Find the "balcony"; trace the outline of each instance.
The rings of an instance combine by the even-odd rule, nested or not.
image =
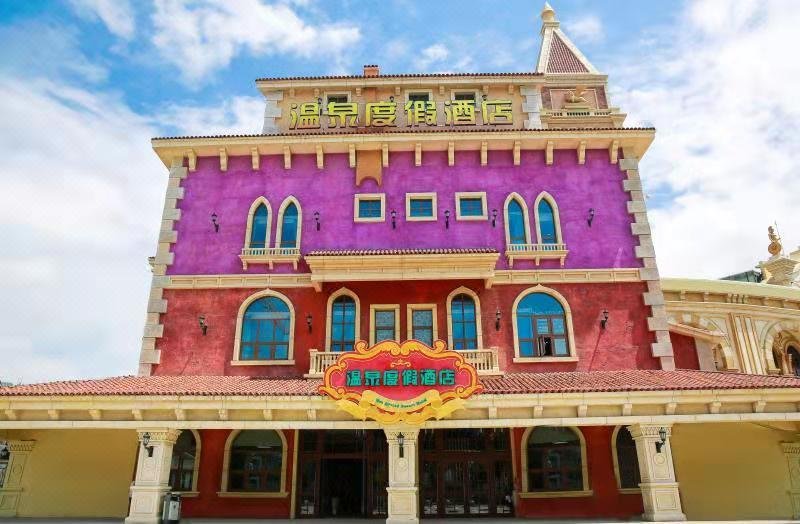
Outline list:
[[[612,108],[602,109],[583,107],[566,107],[558,109],[542,109],[540,116],[542,122],[546,128],[554,129],[566,127],[622,127],[626,114],[620,113],[618,108]]]
[[[279,263],[292,263],[294,270],[297,270],[297,265],[301,255],[299,248],[288,248],[274,247],[272,248],[243,248],[239,257],[242,262],[243,269],[247,270],[249,264],[267,264],[270,270],[274,269],[274,264]]]
[[[456,351],[469,363],[475,367],[479,375],[485,376],[490,375],[501,375],[496,348],[489,349],[463,350]],[[335,352],[322,352],[315,349],[310,349],[310,361],[309,372],[304,376],[307,378],[322,378],[326,368],[334,364],[341,353]]]
[[[558,259],[563,268],[568,251],[565,244],[561,243],[549,243],[547,244],[508,244],[506,247],[506,256],[508,260],[509,266],[513,268],[514,260],[534,260],[537,266],[542,259]]]

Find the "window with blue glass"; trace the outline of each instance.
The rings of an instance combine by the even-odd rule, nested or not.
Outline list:
[[[381,218],[383,214],[382,208],[383,204],[381,200],[377,199],[359,199],[358,204],[358,218]]]
[[[433,341],[433,309],[413,309],[411,310],[412,330],[411,337],[432,347]]]
[[[506,226],[508,229],[509,244],[527,244],[528,242],[527,232],[525,226],[524,210],[518,200],[515,198],[509,201],[507,209],[507,215],[508,217]]]
[[[410,198],[409,205],[410,216],[416,218],[426,218],[433,217],[434,214],[433,209],[433,202],[432,198]]]
[[[251,231],[248,248],[263,248],[267,247],[267,232],[269,217],[269,211],[266,205],[263,203],[257,207],[252,216]]]
[[[271,296],[258,299],[249,305],[244,315],[242,329],[240,349],[240,360],[285,360],[289,358],[289,352],[291,321],[291,315],[288,305],[281,299]]]
[[[558,243],[554,213],[552,205],[544,198],[540,200],[538,207],[538,226],[541,238],[541,243],[548,244]]]
[[[375,343],[386,340],[397,340],[397,331],[395,310],[375,310],[373,319],[375,336]]]
[[[473,298],[466,294],[459,294],[452,299],[451,304],[451,320],[453,349],[457,350],[472,349],[477,349],[477,332],[476,307]]]
[[[523,357],[570,357],[566,327],[566,317],[564,309],[560,302],[550,295],[543,293],[530,293],[517,304],[516,321],[519,355]]]
[[[283,211],[282,219],[280,245],[281,248],[297,248],[298,229],[299,225],[298,220],[298,207],[293,203],[289,203]]]
[[[335,299],[331,307],[331,330],[330,351],[337,352],[349,351],[353,350],[354,344],[356,337],[356,304],[354,298],[344,295]]]
[[[480,217],[484,215],[483,208],[483,199],[479,197],[461,197],[459,201],[460,216],[465,217]]]

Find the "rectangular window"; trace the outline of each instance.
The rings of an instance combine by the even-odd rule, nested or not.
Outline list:
[[[325,107],[327,108],[328,104],[333,103],[349,103],[349,93],[332,93],[326,95],[326,103]]]
[[[465,101],[470,103],[476,106],[477,97],[476,92],[472,91],[458,91],[452,93],[452,101]]]
[[[407,92],[407,100],[415,102],[420,101],[426,102],[431,100],[431,96],[430,92],[420,91],[422,92]]]
[[[438,337],[437,328],[437,316],[436,312],[437,308],[436,304],[409,304],[407,307],[407,339],[414,339],[431,346]]]
[[[456,194],[456,211],[458,220],[483,220],[487,219],[487,213],[486,194],[483,192],[461,192]]]
[[[413,221],[434,221],[437,217],[437,194],[432,192],[430,193],[406,193],[406,220]]]
[[[386,340],[399,340],[397,328],[399,317],[399,305],[373,305],[370,307],[372,320],[371,343],[375,343]]]
[[[385,220],[385,194],[356,194],[354,198],[354,222],[381,222]]]

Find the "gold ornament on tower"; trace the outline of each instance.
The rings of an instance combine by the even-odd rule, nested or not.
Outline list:
[[[768,235],[770,243],[768,247],[768,251],[771,255],[775,256],[779,255],[782,251],[782,244],[780,243],[781,237],[775,232],[775,228],[772,226],[768,226]]]

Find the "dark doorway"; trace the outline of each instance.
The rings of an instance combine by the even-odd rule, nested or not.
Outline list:
[[[362,495],[364,490],[364,464],[362,460],[356,459],[321,459],[321,502],[320,517],[360,517],[365,515],[365,501]]]

